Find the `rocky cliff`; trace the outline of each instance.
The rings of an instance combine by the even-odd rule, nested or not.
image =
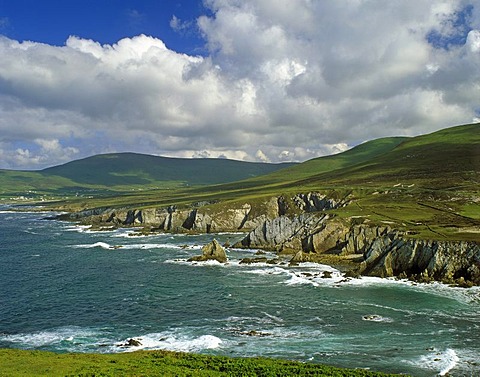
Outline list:
[[[150,231],[173,232],[177,233],[188,232],[204,233],[230,231],[246,231],[245,237],[233,247],[243,248],[257,248],[295,255],[293,262],[312,261],[325,261],[327,257],[348,258],[358,261],[352,274],[386,277],[397,276],[423,281],[435,280],[467,286],[474,284],[480,286],[480,245],[474,242],[457,242],[413,239],[406,234],[389,226],[379,226],[362,219],[335,217],[329,210],[348,205],[349,198],[333,199],[319,193],[306,193],[288,197],[282,196],[242,203],[194,203],[188,208],[178,208],[172,205],[165,208],[129,209],[97,209],[66,215],[70,219],[100,227],[117,227],[140,226]]]
[[[346,204],[346,199],[331,199],[320,193],[296,194],[291,198],[279,197],[270,197],[243,203],[234,202],[230,203],[205,202],[199,203],[193,203],[188,207],[178,207],[174,204],[164,208],[147,208],[139,209],[129,208],[119,209],[103,208],[91,209],[59,216],[61,219],[72,220],[100,227],[120,227],[137,226],[150,227],[154,230],[179,233],[190,232],[204,233],[230,231],[248,231],[262,224],[279,216],[322,211],[338,207]]]
[[[355,221],[335,218],[325,214],[312,213],[293,217],[281,216],[265,222],[250,232],[235,246],[239,247],[268,249],[280,252],[296,252],[293,262],[324,260],[323,255],[344,256],[358,254],[360,262],[351,274],[385,277],[394,277],[411,278],[420,282],[439,281],[465,286],[480,285],[480,245],[474,242],[458,242],[435,240],[421,240],[409,238],[401,232],[386,226],[372,226],[367,223],[355,225]]]

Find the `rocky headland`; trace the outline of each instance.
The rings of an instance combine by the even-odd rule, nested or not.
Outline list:
[[[340,268],[350,277],[362,275],[371,276],[409,278],[416,281],[425,282],[437,281],[467,287],[480,284],[480,244],[474,241],[454,241],[438,239],[417,239],[408,230],[397,228],[395,224],[370,221],[368,217],[350,216],[337,216],[334,210],[351,204],[351,197],[330,198],[317,191],[289,196],[278,196],[238,203],[204,202],[181,208],[173,205],[163,208],[127,208],[123,209],[101,208],[61,215],[57,218],[92,225],[94,229],[110,229],[120,227],[140,227],[142,233],[161,232],[186,233],[245,232],[244,237],[232,247],[239,248],[250,248],[274,251],[280,254],[290,254],[292,264],[308,261],[329,264]],[[214,250],[206,250],[197,259],[216,259],[211,256],[221,252],[217,245],[213,244]]]

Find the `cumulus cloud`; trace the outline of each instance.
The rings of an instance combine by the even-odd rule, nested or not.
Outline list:
[[[341,2],[313,2],[305,0],[205,0],[209,13],[198,18],[197,25],[209,52],[206,56],[189,56],[167,48],[161,39],[143,35],[123,39],[111,46],[72,35],[61,48],[34,42],[20,42],[0,36],[0,147],[3,167],[42,167],[89,154],[125,150],[181,157],[224,157],[255,161],[299,161],[344,150],[364,140],[391,135],[417,135],[478,118],[480,75],[480,10],[471,2],[460,0],[410,1],[394,2],[353,0]],[[179,30],[186,25],[174,15],[169,24]]]

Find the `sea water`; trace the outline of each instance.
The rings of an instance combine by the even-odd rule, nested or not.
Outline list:
[[[480,288],[454,288],[439,284],[414,284],[410,282],[375,278],[345,279],[340,272],[329,266],[309,263],[290,268],[287,262],[279,264],[241,264],[241,258],[254,257],[257,250],[227,249],[229,263],[205,262],[186,262],[190,257],[201,254],[201,247],[215,238],[221,243],[233,243],[242,238],[241,234],[178,235],[166,234],[139,237],[132,235],[132,229],[97,232],[66,222],[43,220],[45,213],[16,213],[4,208],[0,211],[0,347],[45,350],[60,352],[126,352],[141,349],[162,349],[230,356],[263,356],[421,376],[480,376]],[[140,341],[140,346],[126,346],[130,338]],[[323,271],[330,271],[330,277],[324,278]]]

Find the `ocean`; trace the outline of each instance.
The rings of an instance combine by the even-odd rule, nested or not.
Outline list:
[[[214,262],[186,262],[189,257],[201,254],[201,247],[214,239],[232,244],[242,238],[241,234],[177,235],[132,236],[133,228],[98,233],[71,223],[43,219],[48,213],[16,213],[3,206],[0,211],[0,347],[68,352],[127,352],[140,349],[162,349],[239,357],[262,356],[420,376],[480,376],[480,288],[465,289],[436,284],[417,284],[407,281],[373,278],[345,279],[340,272],[329,266],[307,263],[291,268],[286,262],[279,264],[240,264],[242,258],[255,257],[258,250],[227,249],[229,262],[224,265]],[[127,346],[129,339],[138,340],[137,346]],[[330,271],[325,279],[323,271]]]

